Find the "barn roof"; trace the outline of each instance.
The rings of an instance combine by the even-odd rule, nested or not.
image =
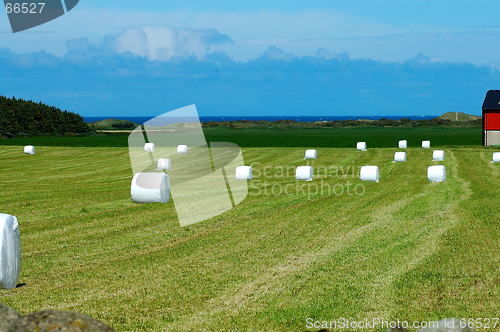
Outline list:
[[[486,95],[483,105],[483,110],[499,110],[500,112],[500,90],[489,90]]]

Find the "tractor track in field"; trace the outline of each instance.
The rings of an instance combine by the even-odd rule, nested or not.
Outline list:
[[[105,259],[95,262],[94,266],[99,265],[104,267],[110,263],[120,261],[127,261],[133,258],[143,257],[147,257],[153,254],[185,244],[192,240],[210,235],[222,231],[223,228],[213,227],[209,227],[198,233],[190,235],[189,237],[178,238],[173,242],[139,250],[126,256],[114,257],[106,257]],[[136,293],[142,290],[139,288],[129,287],[125,289],[122,288],[114,292],[113,295],[109,295],[109,288],[102,289],[102,295],[98,296],[101,298],[112,298],[117,296]],[[85,296],[75,301],[70,302],[72,303],[61,303],[55,308],[58,309],[75,308],[92,299],[93,297]],[[73,268],[73,272],[80,271],[85,271],[87,267],[83,266],[76,266]],[[283,206],[280,210],[287,211],[292,215],[295,214],[288,206]],[[267,208],[266,210],[259,210],[259,217],[268,214]],[[237,219],[242,222],[247,216],[241,215]],[[93,292],[94,294],[101,291],[96,289]],[[304,202],[300,205],[307,205],[309,202]],[[323,199],[329,199],[329,196],[324,196]],[[194,252],[191,256],[199,255]],[[213,246],[218,246],[218,244],[214,244]],[[274,212],[277,209],[273,208]],[[186,256],[184,259],[188,259]]]
[[[381,310],[381,308],[387,309],[388,304],[386,299],[391,297],[386,295],[390,293],[392,284],[400,276],[414,269],[425,261],[429,257],[438,252],[440,248],[440,241],[443,235],[458,225],[459,221],[455,214],[451,213],[463,202],[469,199],[473,195],[469,182],[459,176],[459,172],[457,160],[455,156],[451,151],[447,153],[452,162],[452,168],[453,179],[459,183],[459,187],[453,190],[460,196],[456,199],[449,199],[445,206],[439,205],[436,200],[433,201],[434,205],[432,210],[438,212],[425,216],[424,220],[417,218],[409,219],[407,223],[417,222],[422,223],[426,220],[434,218],[439,220],[438,224],[434,223],[432,229],[425,231],[429,233],[421,240],[421,244],[414,249],[404,262],[397,264],[386,271],[370,285],[371,290],[370,305],[378,309],[369,312],[365,318],[370,321],[375,318],[382,318],[391,321],[387,311]]]
[[[500,167],[491,161],[491,152],[489,151],[484,151],[480,152],[480,158],[483,162],[488,163],[492,171],[492,173],[494,176],[498,176],[500,172]]]
[[[228,312],[236,314],[250,304],[267,295],[278,293],[287,287],[281,281],[290,276],[300,273],[323,259],[331,256],[351,246],[363,236],[393,222],[393,214],[413,201],[426,196],[433,189],[433,184],[429,184],[423,191],[410,198],[401,199],[377,211],[372,214],[372,222],[335,238],[328,237],[317,241],[328,243],[322,247],[299,256],[290,256],[285,263],[275,266],[272,271],[242,286],[235,292],[229,293],[210,300],[207,309],[186,316],[171,324],[168,329],[176,330],[186,326],[190,328],[203,327],[206,323],[210,324],[213,317],[224,312]],[[426,258],[433,254],[438,248],[429,246],[429,242],[425,242],[413,252],[412,257],[403,268],[397,267],[389,271],[388,275],[375,281],[376,288],[385,290],[397,276],[409,271],[417,266]],[[458,176],[458,170],[456,158],[453,154],[449,153],[450,157],[453,161],[452,170],[454,177],[460,184],[462,191],[460,198],[447,204],[445,209],[436,214],[431,214],[425,217],[426,219],[436,217],[443,218],[463,201],[471,196],[470,184]],[[455,223],[446,224],[426,239],[438,245],[440,238],[456,224],[457,220],[454,218]],[[376,317],[384,317],[383,313],[372,313],[379,315]],[[419,222],[422,222],[418,216]]]
[[[209,322],[213,316],[225,312],[237,312],[248,304],[272,293],[278,293],[287,286],[279,282],[287,277],[301,272],[319,261],[353,245],[359,238],[368,233],[376,230],[382,225],[392,223],[392,214],[412,201],[413,199],[403,199],[387,206],[380,210],[375,212],[372,216],[373,221],[338,237],[326,237],[317,241],[328,243],[322,247],[299,256],[295,255],[289,257],[285,263],[275,266],[272,271],[240,287],[237,292],[227,294],[209,301],[209,308],[207,309],[182,318],[168,327],[169,330],[176,330],[188,325],[194,329],[193,323],[200,327]],[[419,197],[425,195],[425,193],[421,193],[416,196]],[[186,324],[186,322],[191,322],[192,324]]]

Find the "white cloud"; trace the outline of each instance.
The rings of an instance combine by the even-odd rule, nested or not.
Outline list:
[[[274,47],[270,47],[263,53],[262,58],[264,58],[270,60],[277,60],[286,61],[291,60],[295,57],[291,54],[287,53],[282,49],[272,46]]]
[[[117,35],[109,37],[105,39],[106,47],[109,47],[116,52],[121,54],[128,53],[156,61],[166,61],[174,57],[180,57],[193,56],[200,58],[212,51],[215,47],[232,42],[231,38],[221,33],[214,29],[200,29],[178,28],[162,26],[148,26],[144,27],[135,27],[127,28]]]
[[[345,53],[341,53],[335,54],[329,51],[328,49],[324,48],[320,48],[315,52],[316,57],[325,59],[330,60],[330,59],[345,60],[349,60],[350,58],[349,54],[344,52]]]

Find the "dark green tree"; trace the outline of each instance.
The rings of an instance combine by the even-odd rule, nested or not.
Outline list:
[[[37,103],[21,99],[0,96],[0,135],[6,137],[40,135],[84,135],[90,133],[90,128],[80,115],[70,112],[61,110],[55,107],[41,103]]]

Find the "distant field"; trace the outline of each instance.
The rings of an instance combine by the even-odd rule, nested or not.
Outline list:
[[[138,205],[130,201],[131,171],[126,147],[39,147],[35,156],[23,155],[18,147],[0,147],[0,204],[2,212],[17,215],[21,224],[23,253],[22,287],[9,291],[0,291],[0,301],[22,312],[50,309],[78,311],[102,320],[120,331],[246,330],[267,331],[304,331],[308,317],[319,320],[381,318],[392,320],[436,320],[447,317],[498,317],[499,271],[500,167],[490,163],[492,150],[476,147],[446,147],[448,176],[447,183],[431,184],[426,180],[426,167],[431,164],[431,150],[408,148],[408,163],[391,163],[395,148],[376,148],[364,153],[350,148],[320,148],[328,144],[352,147],[356,138],[368,140],[369,146],[395,146],[395,138],[407,138],[413,146],[425,137],[431,139],[435,145],[453,144],[462,145],[479,144],[474,131],[451,131],[447,136],[440,130],[407,131],[394,129],[386,133],[374,130],[336,132],[318,130],[299,132],[288,139],[274,131],[244,140],[245,136],[229,131],[207,132],[210,140],[230,140],[245,146],[261,145],[268,146],[295,144],[300,147],[244,147],[245,163],[254,165],[257,176],[251,184],[250,196],[237,208],[218,217],[187,228],[179,228],[173,204]],[[271,190],[296,183],[293,176],[284,176],[279,167],[290,169],[304,163],[302,146],[320,146],[315,168],[328,167],[309,186],[322,184],[338,190],[336,194],[293,191],[286,195]],[[380,165],[382,182],[361,184],[356,175],[360,165]],[[339,193],[341,187],[345,190],[358,188],[358,194]],[[123,138],[112,137],[117,142],[123,142]],[[42,145],[41,137],[35,144]]]
[[[353,147],[357,141],[367,140],[369,147],[391,147],[400,139],[407,139],[410,146],[418,147],[422,140],[431,140],[434,146],[469,146],[482,144],[482,130],[475,128],[349,128],[297,129],[290,130],[270,129],[243,129],[221,128],[206,128],[204,130],[208,141],[226,141],[236,143],[243,147],[346,147]],[[73,137],[33,137],[8,139],[0,140],[0,145],[28,145],[26,144],[49,146],[84,146],[89,147],[98,146],[123,147],[127,146],[127,135],[116,134],[107,136]]]

